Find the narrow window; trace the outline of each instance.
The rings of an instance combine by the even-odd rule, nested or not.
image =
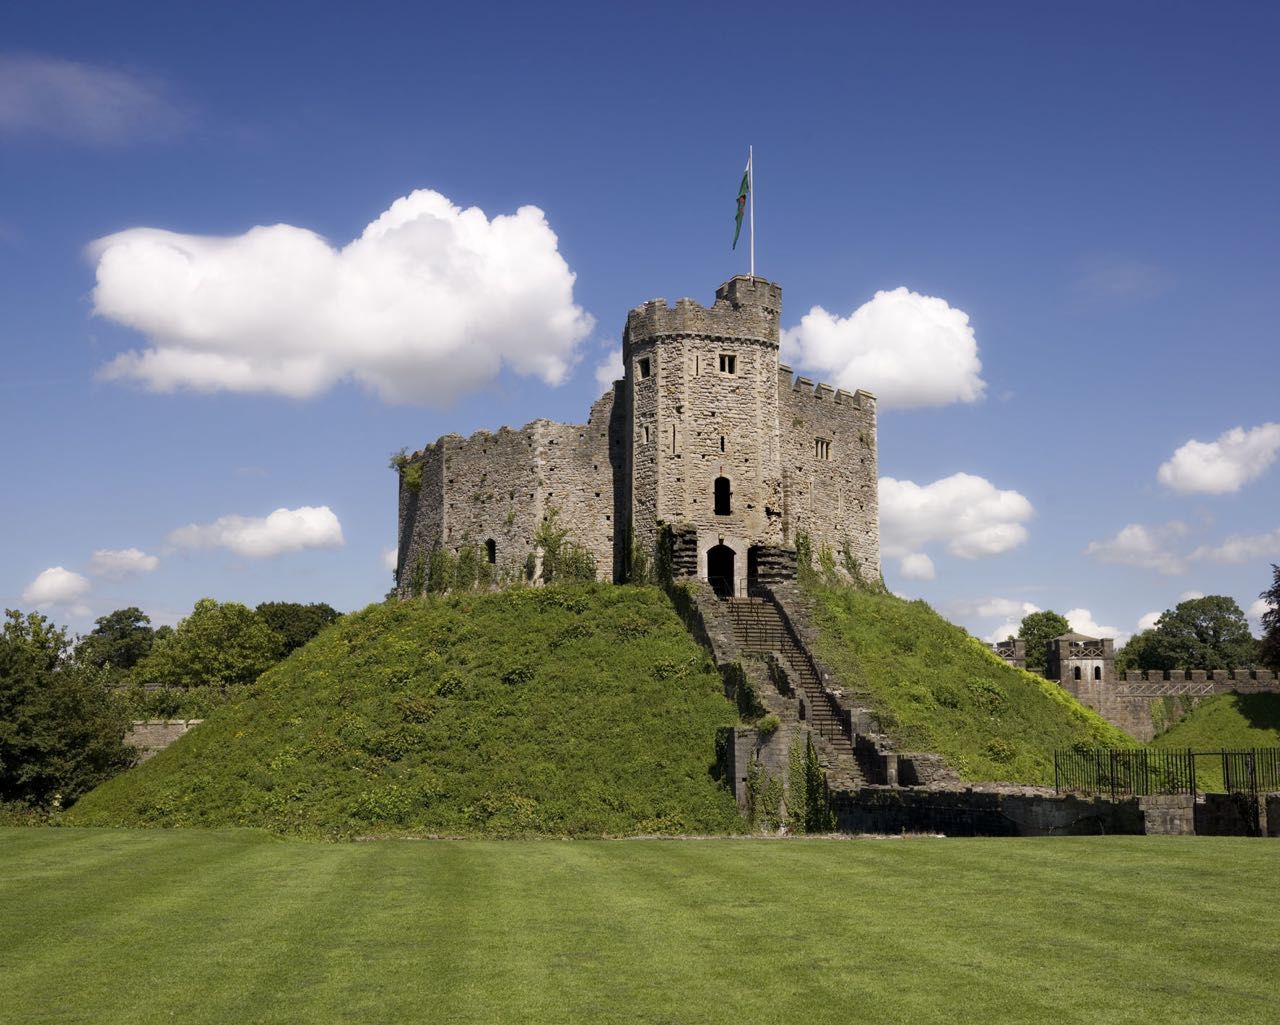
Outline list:
[[[677,441],[676,434],[676,428],[673,424],[672,429],[671,446],[671,450],[673,454],[676,452],[676,445]]]
[[[719,515],[729,515],[731,511],[731,490],[729,478],[724,477],[717,477],[714,482],[714,514]]]
[[[496,542],[492,539],[488,539],[485,544],[487,559],[488,563],[492,564],[496,564]]]
[[[725,436],[720,436],[720,451],[723,453],[726,449],[725,440]]]
[[[694,376],[700,376],[700,357],[697,355],[695,355],[695,359]]]
[[[642,358],[638,360],[638,365],[639,375],[641,379],[647,379],[650,375],[650,360],[647,358]]]
[[[1094,681],[1101,681],[1102,672],[1101,667],[1095,666],[1094,669]]]
[[[651,440],[650,431],[650,427],[646,425],[642,427],[643,433],[643,444],[649,444]]]
[[[720,354],[719,359],[719,367],[721,372],[727,374],[735,374],[736,370],[736,359],[735,355],[729,354]]]
[[[818,460],[830,460],[830,441],[822,438],[817,438],[815,441],[815,455]]]
[[[1077,665],[1074,669],[1074,679],[1077,681],[1081,679],[1081,668]]]

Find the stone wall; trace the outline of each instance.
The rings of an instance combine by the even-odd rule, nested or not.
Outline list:
[[[191,729],[200,724],[204,720],[151,720],[132,722],[124,738],[124,744],[137,748],[139,763],[147,760],[171,744]]]
[[[564,425],[541,419],[516,430],[504,427],[495,433],[480,431],[468,438],[451,433],[410,457],[410,464],[422,465],[422,485],[416,492],[406,484],[406,472],[400,474],[400,549],[398,559],[398,594],[409,597],[418,582],[425,582],[432,550],[439,545],[456,554],[464,544],[476,544],[484,556],[488,540],[494,542],[494,563],[497,579],[515,579],[523,574],[528,556],[535,553],[534,538],[545,515],[555,507],[559,525],[569,531],[570,538],[593,553],[599,579],[613,580],[618,555],[614,530],[623,447],[614,412],[614,393],[612,389],[593,405],[587,425]]]
[[[851,570],[853,563],[866,580],[879,582],[880,568],[875,396],[860,390],[852,394],[800,377],[793,382],[791,368],[781,364],[778,369],[779,410],[783,457],[783,536],[793,548],[800,533],[809,536],[815,558],[825,549],[832,554],[837,568]]]
[[[1145,742],[1153,739],[1156,734],[1174,723],[1205,698],[1224,693],[1280,693],[1280,681],[1273,672],[1264,670],[1235,670],[1189,671],[1171,671],[1127,672],[1121,681],[1095,680],[1086,675],[1081,681],[1063,680],[1060,684],[1081,701],[1137,739]]]

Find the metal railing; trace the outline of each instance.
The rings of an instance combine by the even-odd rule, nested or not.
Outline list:
[[[1109,794],[1113,797],[1216,792],[1256,794],[1280,790],[1280,747],[1241,750],[1224,749],[1215,751],[1140,749],[1095,749],[1056,751],[1054,758],[1055,789],[1059,792]]]

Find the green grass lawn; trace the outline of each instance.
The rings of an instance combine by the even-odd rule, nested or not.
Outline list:
[[[810,577],[804,585],[814,604],[819,637],[818,654],[848,686],[868,693],[884,725],[901,750],[938,752],[966,780],[1000,780],[1053,785],[1053,751],[1074,746],[1133,747],[1135,740],[1071,697],[1059,684],[1009,666],[975,638],[938,615],[924,601],[906,601],[891,594],[824,584]]]
[[[235,831],[0,828],[0,1023],[46,1023],[489,1022],[784,1023],[1258,1023],[1275,1021],[1275,973],[1280,957],[1275,844],[1232,838],[1090,838],[1035,840],[389,841],[326,845]]]

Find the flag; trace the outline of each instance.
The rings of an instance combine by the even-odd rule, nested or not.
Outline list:
[[[742,178],[737,197],[737,208],[735,220],[735,230],[732,248],[735,249],[739,236],[744,213],[751,184],[751,162],[749,158]]]

